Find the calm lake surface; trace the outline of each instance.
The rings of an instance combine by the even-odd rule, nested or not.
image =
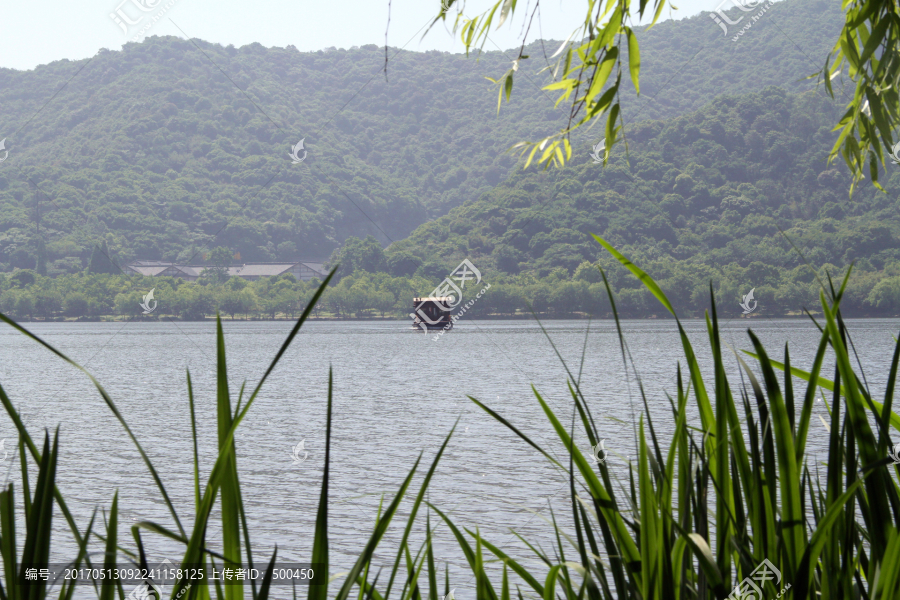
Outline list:
[[[430,487],[429,500],[456,520],[528,564],[535,565],[511,529],[551,550],[550,505],[563,523],[570,520],[566,481],[539,453],[467,399],[470,395],[491,406],[548,451],[561,458],[564,452],[533,395],[532,384],[568,423],[573,409],[567,398],[566,371],[535,321],[463,321],[437,341],[411,330],[408,322],[310,322],[305,326],[266,383],[237,435],[238,463],[255,557],[268,557],[277,543],[280,561],[310,561],[324,455],[326,402],[329,368],[334,370],[334,413],[329,515],[332,572],[346,571],[370,534],[382,495],[389,501],[421,453],[423,475],[454,422],[460,420]],[[190,367],[197,405],[201,480],[205,480],[216,454],[214,374],[215,342],[214,323],[33,323],[24,325],[89,370],[106,387],[157,469],[188,531],[194,504],[191,429],[184,370]],[[128,547],[134,546],[127,526],[138,520],[153,520],[175,530],[176,526],[137,451],[90,381],[81,373],[8,326],[0,327],[0,383],[23,414],[35,439],[43,428],[60,427],[60,455],[57,484],[83,530],[96,506],[108,507],[119,490],[120,536]],[[633,373],[626,377],[614,322],[580,321],[547,321],[546,331],[574,374],[578,375],[610,454],[609,463],[627,488],[625,460],[636,455],[632,420],[644,410]],[[674,321],[623,321],[626,338],[646,392],[656,431],[665,452],[673,422],[666,393],[675,394],[676,362],[684,359]],[[242,381],[252,390],[286,336],[292,322],[224,322],[233,407]],[[793,366],[809,368],[820,334],[808,319],[774,321],[758,318],[723,321],[723,340],[739,350],[752,348],[745,329],[750,325],[775,358],[782,360],[785,341],[790,343]],[[900,319],[848,320],[869,385],[882,394]],[[459,567],[466,563],[445,526],[436,535],[437,558],[448,563],[457,597],[474,597],[473,582]],[[0,418],[0,436],[9,455],[1,473],[20,488],[14,428],[5,413]],[[817,402],[810,431],[809,464],[825,454],[824,406]],[[685,322],[709,381],[712,371],[704,322]],[[178,559],[181,547],[148,533],[144,537],[151,559]],[[58,509],[54,516],[55,560],[68,559],[73,544]],[[376,560],[391,561],[410,501],[406,501]],[[302,439],[309,458],[296,465],[290,453]],[[729,354],[730,381],[739,383],[736,359]],[[220,525],[214,520],[210,539],[219,539]],[[577,437],[582,452],[590,451],[585,437]]]

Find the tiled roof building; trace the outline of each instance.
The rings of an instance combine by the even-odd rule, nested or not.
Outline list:
[[[262,263],[250,263],[228,267],[228,275],[240,277],[247,280],[254,280],[264,277],[272,277],[290,273],[298,280],[307,281],[314,278],[323,279],[327,274],[322,263],[299,261],[297,262]],[[202,265],[178,265],[171,262],[144,260],[138,260],[126,265],[124,270],[128,274],[140,274],[146,276],[170,276],[177,277],[190,281],[195,281],[208,266]]]

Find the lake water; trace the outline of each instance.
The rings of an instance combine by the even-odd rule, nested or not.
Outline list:
[[[310,561],[323,461],[328,371],[334,369],[334,414],[329,516],[332,572],[344,571],[363,546],[373,526],[382,494],[389,500],[421,452],[424,472],[457,418],[457,430],[430,486],[429,501],[450,514],[459,527],[478,528],[483,536],[527,564],[536,565],[512,534],[511,528],[551,550],[550,505],[564,523],[572,517],[566,502],[568,483],[541,455],[467,399],[470,395],[484,401],[554,455],[565,454],[531,391],[532,383],[568,423],[573,408],[567,399],[566,372],[535,321],[463,321],[437,341],[409,329],[409,322],[309,322],[266,383],[237,435],[238,463],[254,552],[261,560],[278,544],[280,561]],[[190,368],[196,397],[203,480],[207,476],[216,452],[214,379],[215,327],[211,322],[118,323],[33,323],[24,325],[92,372],[112,396],[159,472],[186,528],[190,529],[194,503],[191,431],[184,369]],[[60,427],[60,455],[57,484],[83,530],[95,506],[107,506],[118,489],[123,545],[134,547],[127,526],[138,520],[152,520],[174,529],[175,525],[137,451],[86,376],[8,326],[0,327],[0,383],[24,415],[34,438],[42,428]],[[609,462],[626,486],[624,461],[634,454],[633,417],[643,411],[634,376],[626,377],[614,322],[580,321],[546,321],[548,335],[580,381],[610,454]],[[664,447],[672,434],[672,419],[666,392],[675,393],[675,365],[683,357],[674,321],[669,320],[623,321],[626,338],[647,394],[656,430]],[[290,322],[224,322],[232,398],[244,380],[253,388],[292,326]],[[784,342],[790,342],[793,365],[805,369],[810,366],[820,334],[807,319],[769,321],[762,318],[724,321],[722,339],[738,349],[752,348],[745,329],[751,325],[774,357],[782,358]],[[848,320],[870,386],[881,392],[900,320]],[[450,565],[451,583],[460,599],[474,597],[473,582],[460,567],[466,563],[445,526],[436,534],[437,557]],[[685,322],[707,377],[712,373],[704,321]],[[823,406],[817,403],[810,432],[810,464],[824,451]],[[16,437],[10,420],[0,417],[0,436],[9,452],[9,479],[20,488],[18,471],[12,460]],[[179,545],[145,534],[150,559],[179,558]],[[55,512],[55,560],[66,559],[72,546],[59,511]],[[402,534],[403,511],[375,560],[392,560],[389,551]],[[309,458],[296,465],[290,453],[302,439]],[[734,355],[726,357],[732,383],[739,381]],[[583,452],[590,452],[585,437],[578,437]],[[209,536],[216,540],[220,527],[216,523]]]

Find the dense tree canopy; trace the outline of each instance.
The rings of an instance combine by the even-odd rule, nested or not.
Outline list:
[[[533,57],[519,66],[516,100],[497,115],[495,88],[484,79],[510,67],[507,53],[489,49],[476,60],[440,52],[393,52],[388,80],[379,75],[385,53],[375,46],[307,53],[253,44],[239,48],[197,42],[214,64],[190,42],[172,37],[156,37],[81,61],[60,61],[26,72],[0,68],[0,136],[11,154],[0,166],[0,271],[38,267],[40,240],[45,242],[47,274],[74,273],[88,266],[93,248],[105,240],[112,259],[121,265],[134,258],[184,260],[224,245],[250,261],[326,259],[345,238],[373,235],[384,245],[405,238],[414,228],[484,195],[518,168],[513,155],[503,153],[513,144],[564,124],[566,115],[540,87],[551,80],[541,58],[560,42],[536,43],[525,49]],[[700,108],[722,93],[744,93],[774,84],[792,92],[808,89],[809,59],[786,43],[778,28],[764,22],[740,41],[740,54],[727,54],[733,45],[704,14],[683,21],[662,23],[650,30],[634,28],[643,48],[640,98],[622,93],[623,114],[628,120],[669,119]],[[776,20],[810,56],[825,56],[831,46],[825,33],[839,30],[842,17],[839,5],[825,0],[793,0],[778,4],[766,20]],[[289,149],[302,137],[310,155],[300,164],[290,164]],[[397,272],[410,272],[408,261]]]

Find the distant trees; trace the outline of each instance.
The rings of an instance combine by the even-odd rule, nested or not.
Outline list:
[[[247,282],[234,276],[222,282],[186,282],[179,279],[84,273],[48,278],[23,270],[11,275],[0,275],[0,311],[20,319],[83,318],[115,315],[130,318],[175,318],[198,321],[218,312],[231,318],[294,318],[305,309],[320,282],[300,282],[290,275]],[[467,309],[467,317],[530,315],[532,310],[544,317],[569,318],[583,316],[608,319],[612,314],[606,288],[600,280],[598,265],[603,267],[613,289],[619,315],[627,319],[661,315],[658,304],[647,289],[627,274],[613,258],[595,263],[581,263],[570,276],[565,268],[556,268],[541,280],[530,274],[489,276],[476,286],[471,280],[463,290],[463,303],[474,300],[481,289],[491,286]],[[759,315],[782,316],[815,307],[819,284],[806,266],[778,272],[777,277],[764,265],[754,263],[744,268],[734,265],[719,269],[661,258],[646,261],[644,266],[653,274],[682,316],[700,316],[709,305],[709,284],[711,279],[720,316],[741,316],[741,298],[753,288]],[[327,288],[313,315],[344,318],[408,318],[414,296],[430,294],[440,279],[419,276],[401,277],[359,270]],[[870,267],[855,270],[841,303],[845,315],[900,316],[900,260],[878,272]],[[142,298],[152,287],[158,307],[149,315],[143,315]],[[827,265],[833,277],[841,277],[841,269]],[[825,266],[816,275],[825,278]]]
[[[131,291],[127,293],[120,293],[115,296],[114,301],[115,310],[117,314],[133,317],[141,315],[143,312],[141,305],[143,295],[138,291]]]
[[[212,265],[203,269],[202,276],[218,283],[224,282],[228,276],[228,269],[232,262],[234,253],[229,249],[225,247],[219,246],[210,251],[205,260]]]
[[[41,275],[46,276],[47,274],[47,253],[45,244],[43,238],[38,238],[37,243],[37,257],[36,272]]]
[[[873,287],[866,301],[877,308],[893,314],[900,313],[900,277],[890,277],[881,280]]]
[[[382,318],[384,318],[385,314],[391,312],[397,302],[397,300],[391,292],[384,290],[380,290],[369,295],[368,303],[371,307],[379,312]]]
[[[90,304],[88,298],[85,294],[74,292],[65,297],[64,304],[64,314],[69,317],[81,317],[89,315]]]
[[[422,258],[405,251],[389,253],[386,257],[387,265],[387,272],[396,277],[412,276],[423,263]]]
[[[8,278],[9,282],[14,286],[20,288],[24,288],[34,284],[36,280],[36,276],[35,272],[28,270],[19,270],[12,274]]]
[[[38,290],[33,293],[34,303],[34,315],[45,318],[51,317],[62,310],[62,304],[60,296],[53,288]]]
[[[87,269],[89,273],[96,273],[117,274],[123,272],[114,263],[110,256],[106,240],[103,240],[100,245],[95,245],[90,258]]]
[[[385,271],[387,267],[384,250],[379,242],[373,236],[369,235],[363,240],[352,236],[346,240],[341,248],[337,249],[329,260],[329,266],[341,265],[339,273],[341,277],[345,277],[357,271],[366,271],[370,273]]]
[[[22,318],[32,316],[34,308],[33,296],[26,291],[13,288],[5,290],[0,296],[0,311],[6,314],[10,314]]]
[[[171,303],[171,307],[168,311],[163,307],[164,312],[174,313],[186,320],[195,320],[202,319],[215,312],[215,301],[213,293],[207,286],[193,285],[180,285]],[[162,296],[158,302],[163,302]]]
[[[255,312],[258,306],[257,298],[251,290],[242,290],[238,291],[231,289],[224,291],[220,297],[219,304],[221,312],[229,314],[233,320],[236,314],[249,314]]]

